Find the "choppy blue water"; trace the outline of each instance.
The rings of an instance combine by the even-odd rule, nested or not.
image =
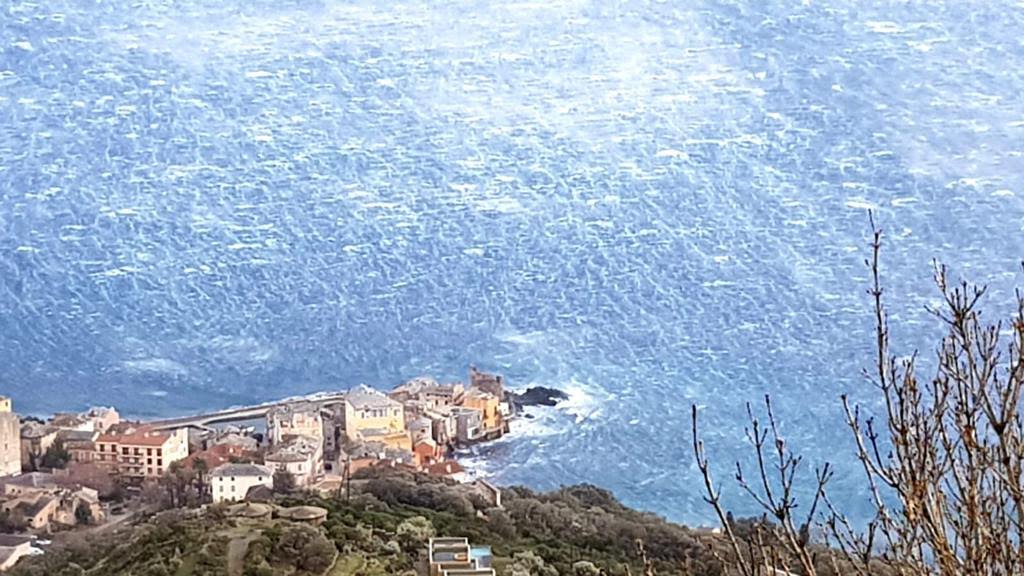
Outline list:
[[[385,388],[414,375],[463,376],[470,363],[505,373],[514,385],[545,384],[572,390],[570,407],[548,413],[489,450],[484,470],[500,480],[543,487],[588,480],[611,488],[628,503],[688,521],[707,520],[689,453],[688,405],[702,405],[711,451],[725,459],[739,455],[743,402],[774,393],[789,442],[813,459],[836,458],[844,472],[852,470],[836,398],[843,390],[871,402],[859,370],[871,363],[865,268],[868,207],[875,207],[888,234],[885,264],[897,336],[910,348],[929,345],[930,259],[941,258],[966,277],[993,284],[993,305],[1006,307],[1024,249],[1024,4],[1018,1],[858,2],[842,1],[544,2],[161,1],[0,0],[0,387],[26,413],[112,403],[135,415],[171,414],[365,382]],[[856,510],[857,485],[851,473],[836,486]]]

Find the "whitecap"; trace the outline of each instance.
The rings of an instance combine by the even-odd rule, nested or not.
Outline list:
[[[674,158],[687,159],[689,158],[689,154],[685,152],[674,149],[664,149],[658,151],[655,155],[656,158]]]
[[[119,366],[121,370],[131,373],[142,374],[150,373],[155,374],[162,374],[174,376],[183,376],[188,373],[188,369],[183,365],[171,359],[159,357],[153,357],[122,361]]]
[[[845,201],[845,207],[856,209],[862,209],[873,210],[877,209],[877,205],[866,200],[862,198],[851,198]]]
[[[883,34],[894,34],[904,31],[897,23],[889,21],[868,21],[864,23],[866,27],[873,32]]]

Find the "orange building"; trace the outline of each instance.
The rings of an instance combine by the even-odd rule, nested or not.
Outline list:
[[[483,434],[501,430],[503,425],[502,416],[500,412],[500,401],[496,395],[478,388],[471,388],[463,394],[462,403],[463,407],[475,409],[480,411],[482,415],[481,424]]]
[[[96,450],[93,461],[97,464],[129,480],[139,481],[162,476],[171,463],[188,457],[188,434],[185,428],[172,431],[154,431],[141,428],[120,434],[104,433],[95,440]]]
[[[418,441],[413,448],[414,464],[418,467],[423,467],[435,463],[444,459],[444,455],[442,450],[433,439],[425,438]]]

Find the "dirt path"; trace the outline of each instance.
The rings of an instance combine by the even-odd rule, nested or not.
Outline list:
[[[229,544],[227,554],[227,572],[228,576],[243,576],[244,570],[244,561],[250,542],[256,538],[255,534],[249,536],[232,539]]]

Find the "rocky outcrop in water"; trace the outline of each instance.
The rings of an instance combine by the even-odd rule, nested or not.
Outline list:
[[[529,388],[523,392],[518,394],[511,392],[506,393],[514,409],[518,411],[525,407],[532,406],[546,406],[551,407],[555,406],[560,402],[568,399],[568,395],[561,390],[540,386]]]

